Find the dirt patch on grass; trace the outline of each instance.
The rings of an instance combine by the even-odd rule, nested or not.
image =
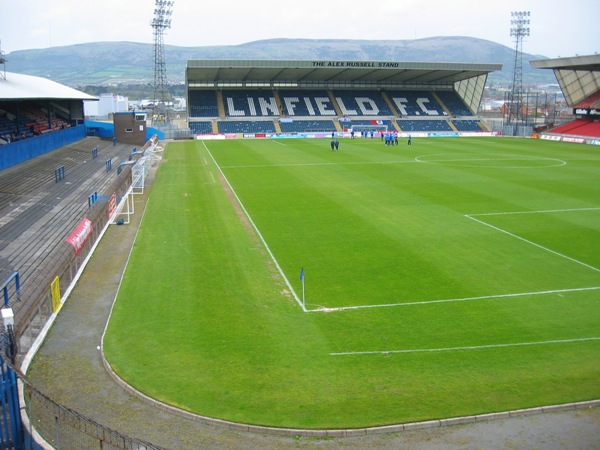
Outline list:
[[[266,250],[263,242],[260,238],[254,226],[249,219],[246,213],[240,204],[236,195],[235,195],[226,179],[225,179],[220,172],[218,176],[219,181],[232,205],[240,222],[251,238],[256,247],[260,251],[269,270],[271,278],[277,283],[281,285],[281,295],[289,299],[293,298],[290,292],[284,282],[280,272],[277,269],[272,259]]]

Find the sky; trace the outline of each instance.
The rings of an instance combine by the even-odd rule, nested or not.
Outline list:
[[[279,38],[330,39],[407,40],[438,36],[466,36],[489,40],[514,49],[515,40],[510,35],[512,11],[530,11],[530,32],[523,42],[523,52],[551,58],[600,53],[600,39],[597,32],[600,21],[600,0],[377,0],[310,0],[290,1],[268,0],[230,0],[226,1],[174,0],[170,28],[164,31],[164,44],[188,47],[219,45],[235,45],[259,40]],[[153,31],[150,25],[154,15],[155,0],[0,0],[0,50],[7,54],[17,50],[40,49],[92,42],[117,41],[153,43]]]

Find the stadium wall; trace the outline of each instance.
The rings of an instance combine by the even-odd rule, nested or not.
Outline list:
[[[80,125],[55,131],[31,138],[17,141],[0,147],[0,171],[62,147],[69,145],[84,138],[86,134],[85,126]]]
[[[108,138],[112,139],[115,135],[114,123],[110,122],[106,122],[92,121],[86,120],[85,124],[87,136],[94,136],[102,138]],[[161,130],[151,127],[146,127],[146,141],[150,140],[153,136],[157,136],[158,140],[162,140],[165,138],[165,134]]]

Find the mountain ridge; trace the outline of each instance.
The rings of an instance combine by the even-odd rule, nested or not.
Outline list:
[[[164,45],[168,81],[175,84],[184,82],[186,62],[193,59],[296,60],[347,60],[370,61],[487,63],[502,64],[502,70],[489,74],[488,83],[511,83],[514,63],[514,50],[492,41],[462,36],[440,36],[411,40],[296,39],[280,38],[252,41],[237,45],[187,46]],[[72,87],[95,84],[104,85],[125,83],[144,84],[153,82],[154,60],[154,44],[125,41],[115,42],[94,42],[42,49],[18,50],[5,55],[7,71],[45,77]],[[548,84],[557,82],[552,71],[533,70],[528,61],[547,57],[523,53],[523,84]]]

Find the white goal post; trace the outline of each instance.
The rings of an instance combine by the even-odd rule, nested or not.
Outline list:
[[[349,129],[351,131],[357,132],[366,131],[368,132],[373,131],[373,132],[382,131],[387,132],[388,130],[388,125],[386,124],[380,124],[376,125],[370,124],[369,125],[363,124],[357,124],[355,125],[351,125]]]

